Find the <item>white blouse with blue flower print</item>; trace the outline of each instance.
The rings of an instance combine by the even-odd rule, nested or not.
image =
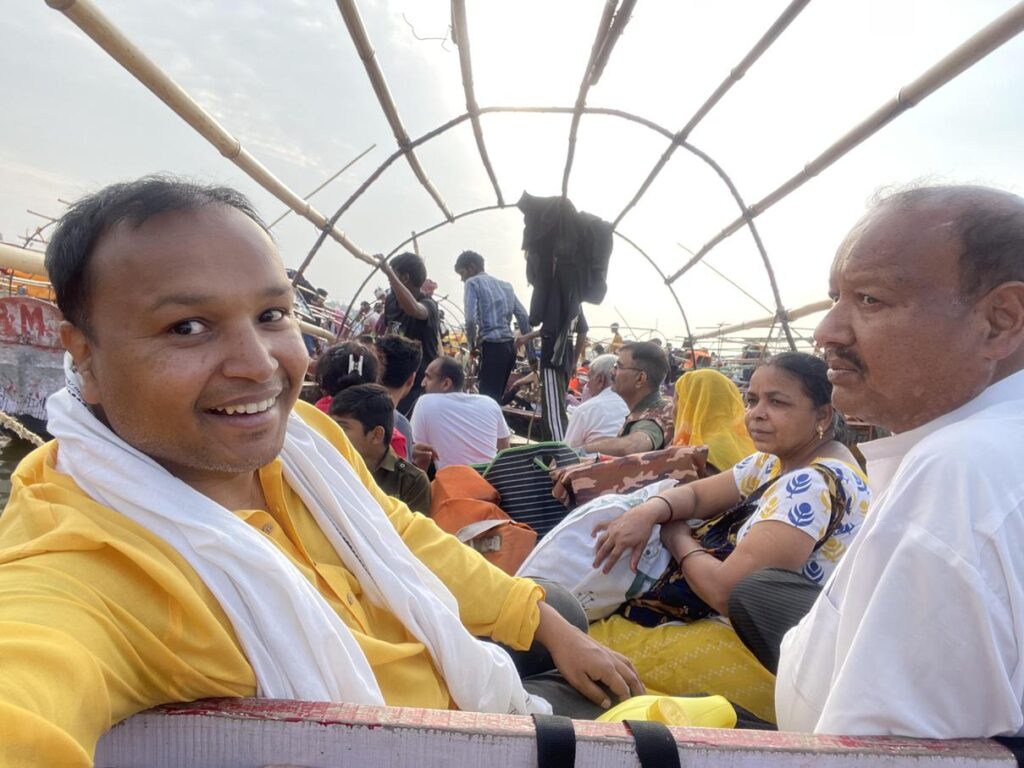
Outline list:
[[[790,472],[775,481],[760,498],[755,511],[737,533],[737,544],[754,525],[765,520],[777,520],[799,528],[817,541],[824,535],[831,518],[831,502],[826,482],[820,471],[805,467]],[[835,473],[851,503],[849,509],[827,542],[813,553],[801,572],[815,583],[823,583],[840,560],[866,516],[871,496],[866,477],[858,467],[830,458],[816,458],[813,463],[825,465]],[[779,461],[774,455],[759,452],[746,457],[734,466],[733,473],[739,493],[744,499],[766,482],[779,476]]]

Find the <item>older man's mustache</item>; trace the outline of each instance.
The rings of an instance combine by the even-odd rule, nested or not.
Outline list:
[[[830,368],[841,368],[848,367],[859,371],[863,371],[867,368],[858,354],[851,347],[833,347],[825,350],[825,360]],[[834,364],[838,361],[843,361],[847,365],[841,366]]]

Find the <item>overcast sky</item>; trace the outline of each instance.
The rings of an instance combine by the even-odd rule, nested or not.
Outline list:
[[[286,184],[303,196],[373,143],[377,147],[316,197],[313,205],[329,216],[396,147],[335,3],[330,0],[95,0],[102,12]],[[10,243],[41,222],[25,209],[58,215],[65,201],[111,182],[163,170],[235,186],[251,196],[269,221],[284,207],[212,148],[66,18],[40,0],[8,1],[0,20],[0,82],[6,106],[0,126],[0,234]],[[694,132],[690,140],[724,166],[749,204],[767,194],[897,91],[1014,3],[1009,0],[815,0]],[[877,187],[923,179],[985,183],[1024,193],[1024,36],[1017,37],[906,114],[757,220],[789,308],[825,298],[828,265],[836,247]],[[641,0],[587,105],[628,110],[674,131],[680,128],[788,3],[779,0]],[[572,106],[604,2],[600,0],[470,0],[468,10],[477,98],[481,106]],[[450,41],[416,40],[447,35],[449,0],[362,0],[362,16],[408,132],[415,138],[465,111],[457,51]],[[680,150],[619,229],[649,253],[664,271],[673,272],[688,258],[677,242],[694,251],[737,215],[735,204],[718,177],[696,159]],[[665,139],[646,128],[610,117],[588,116],[582,120],[568,195],[577,207],[611,220],[618,215],[665,148]],[[559,194],[570,126],[568,116],[487,115],[482,118],[487,143],[505,198]],[[488,271],[512,281],[524,301],[529,295],[520,252],[522,215],[515,209],[475,215],[422,238],[420,245],[432,278],[461,305],[461,287],[451,265],[461,249],[475,249],[487,257]],[[338,224],[366,252],[388,252],[411,233],[439,222],[443,216],[404,162],[396,162]],[[616,240],[605,304],[587,310],[592,326],[618,322],[682,336],[680,314],[653,269],[624,242]],[[424,169],[453,213],[496,203],[467,122],[418,150]],[[707,268],[699,265],[675,284],[695,330],[766,315],[761,307]],[[769,307],[772,297],[752,238],[742,230],[713,251],[707,261]],[[345,303],[368,269],[329,240],[307,275]],[[274,229],[286,264],[298,265],[317,237],[313,225],[292,215]]]

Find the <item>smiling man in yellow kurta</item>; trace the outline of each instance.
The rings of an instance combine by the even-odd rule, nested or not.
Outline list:
[[[519,649],[542,643],[567,682],[600,706],[641,689],[628,662],[597,645],[541,601],[544,591],[531,581],[508,577],[426,519],[381,492],[340,428],[314,408],[296,402],[306,361],[281,260],[257,215],[237,192],[153,177],[103,190],[71,207],[51,241],[46,263],[66,319],[61,336],[74,362],[72,383],[50,420],[58,439],[29,454],[12,478],[12,498],[0,518],[0,765],[90,765],[98,738],[117,721],[154,704],[215,696],[251,696],[281,689],[271,641],[259,646],[268,634],[296,635],[295,655],[304,655],[298,618],[327,605],[325,626],[355,640],[348,654],[367,666],[382,702],[391,705],[455,709],[457,685],[434,636],[464,644],[449,628],[422,631],[433,617],[399,605],[415,601],[389,594],[388,573],[413,581],[419,578],[396,553],[369,550],[377,518],[393,526],[379,540],[401,542],[451,593],[464,629]],[[128,508],[159,506],[160,498],[101,503],[81,488],[108,477],[100,497],[117,498],[117,473],[129,482],[138,467],[153,477],[153,496],[162,498],[163,489],[215,506],[244,527],[222,535],[224,561],[238,560],[233,538],[255,538],[269,559],[217,566],[218,552],[185,537],[157,535],[148,517],[125,514]],[[342,466],[358,487],[344,516],[364,507],[371,527],[326,526],[307,500],[336,497],[330,488],[300,493],[285,442],[296,431],[319,444],[318,454]],[[295,575],[296,613],[285,609],[271,627],[259,626],[259,597],[232,604],[222,583],[257,583],[274,567]],[[81,453],[77,438],[102,432],[105,452]],[[339,547],[372,576],[369,588],[344,563]],[[83,454],[104,467],[73,477]],[[358,689],[349,700],[370,701]]]

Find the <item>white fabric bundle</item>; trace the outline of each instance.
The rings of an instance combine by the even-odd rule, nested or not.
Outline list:
[[[647,590],[668,568],[671,556],[660,540],[661,525],[655,526],[642,553],[636,574],[630,568],[630,551],[623,555],[607,574],[593,567],[596,540],[591,533],[597,524],[615,519],[631,508],[676,485],[676,480],[668,479],[651,484],[629,494],[608,494],[600,496],[572,511],[540,541],[518,570],[517,576],[542,578],[556,583],[573,593],[583,606],[590,621],[596,621],[610,615],[625,601]]]
[[[257,680],[260,697],[384,705],[384,701],[370,665],[349,629],[308,581],[276,547],[230,511],[196,491],[115,435],[86,408],[69,380],[69,387],[48,398],[48,429],[59,441],[57,469],[71,476],[87,495],[133,520],[173,546],[195,570],[228,615]],[[444,584],[408,550],[381,508],[344,459],[329,442],[292,413],[282,454],[285,479],[304,501],[345,565],[361,583],[368,600],[391,611],[427,649],[460,710],[499,713],[551,713],[547,702],[525,692],[509,654],[497,646],[472,637],[461,623],[456,601]]]

